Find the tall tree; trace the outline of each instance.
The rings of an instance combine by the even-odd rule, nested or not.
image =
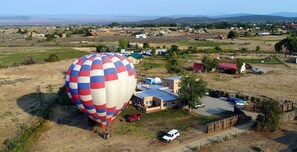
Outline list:
[[[199,77],[195,75],[190,75],[186,76],[183,76],[181,82],[181,86],[179,90],[179,97],[178,101],[184,106],[188,106],[189,108],[190,113],[192,108],[196,106],[194,105],[201,104],[201,100],[205,95],[205,94],[207,91],[207,82],[202,79],[202,77]]]
[[[155,56],[156,54],[156,49],[154,48],[153,47],[151,52],[152,56]]]
[[[125,38],[121,39],[119,41],[119,48],[124,49],[126,49],[127,48],[129,44],[129,40]]]
[[[207,72],[211,71],[218,65],[219,61],[220,60],[209,58],[211,57],[205,56],[204,56],[202,60],[204,70]]]
[[[235,38],[239,37],[239,33],[235,31],[231,30],[228,34],[227,38]]]
[[[149,43],[145,42],[144,44],[143,42],[143,48],[149,48],[150,47]]]
[[[254,129],[257,130],[264,130],[269,129],[272,131],[278,130],[280,125],[281,116],[282,112],[280,107],[279,102],[272,100],[273,101],[267,100],[262,101],[258,102],[256,106],[260,108],[258,109],[261,109],[261,114],[258,115],[256,121],[253,126]]]

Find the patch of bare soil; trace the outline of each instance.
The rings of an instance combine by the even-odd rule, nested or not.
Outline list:
[[[297,102],[297,84],[296,86],[297,77],[296,79],[297,71],[289,68],[284,65],[266,65],[262,64],[257,66],[266,70],[267,72],[261,75],[257,75],[252,73],[248,73],[244,74],[239,78],[234,79],[234,75],[225,74],[221,73],[207,73],[197,74],[202,76],[209,84],[210,88],[214,88],[218,89],[227,90],[231,92],[245,94],[253,96],[264,96],[271,97],[276,99],[285,100],[291,100]]]
[[[293,120],[284,124],[282,124],[281,130],[276,132],[271,133],[267,132],[255,132],[244,135],[231,140],[227,141],[214,145],[208,147],[201,150],[203,152],[211,151],[215,152],[240,151],[246,152],[260,150],[267,152],[266,151],[274,152],[275,151],[296,151],[297,149],[297,120]]]
[[[14,137],[22,125],[30,122],[35,116],[25,111],[31,108],[31,110],[38,109],[38,106],[31,105],[29,101],[37,100],[33,98],[32,99],[24,98],[23,97],[36,92],[39,90],[43,92],[53,91],[55,90],[49,90],[49,86],[53,86],[50,88],[57,88],[61,87],[64,83],[64,73],[72,61],[70,60],[52,63],[38,64],[27,66],[22,66],[4,69],[0,69],[0,107],[1,105],[0,114],[0,149],[4,148],[4,144],[2,144],[6,139]]]

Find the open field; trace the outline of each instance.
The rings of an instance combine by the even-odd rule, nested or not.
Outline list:
[[[50,54],[55,54],[58,56],[59,60],[64,60],[69,59],[78,58],[82,56],[87,54],[87,52],[77,50],[70,48],[66,48],[48,49],[44,49],[40,48],[40,50],[28,51],[18,51],[12,52],[14,51],[9,51],[3,52],[5,51],[0,52],[0,65],[6,67],[4,66],[9,66],[23,64],[27,64],[28,60],[31,58],[36,63],[44,63],[48,58]]]

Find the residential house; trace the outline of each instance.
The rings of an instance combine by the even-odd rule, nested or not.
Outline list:
[[[167,51],[167,49],[156,49],[156,54],[161,55],[166,55]]]
[[[143,43],[129,43],[129,47],[132,48],[143,48]]]
[[[177,100],[178,96],[175,94],[171,93],[165,89],[159,88],[160,89],[155,89],[151,90],[149,89],[144,91],[136,92],[134,95],[133,101],[133,105],[142,110],[148,113],[151,112],[163,110],[168,108],[172,108],[177,105]]]
[[[147,38],[147,35],[145,34],[138,34],[134,36],[137,38]]]
[[[134,64],[139,64],[140,62],[141,60],[142,62],[143,56],[141,54],[137,53],[133,53],[127,58]]]
[[[202,72],[204,70],[203,67],[203,63],[194,63],[193,67],[192,68],[193,72]]]
[[[246,67],[245,69],[245,64],[244,62],[241,68],[242,69],[238,69],[237,67],[237,64],[233,63],[219,63],[217,67],[217,70],[221,72],[232,74],[235,74],[239,72],[242,73],[244,70],[245,72]]]
[[[163,86],[168,87],[173,90],[173,93],[178,93],[180,87],[181,77],[171,77],[173,78],[168,78],[164,79]]]

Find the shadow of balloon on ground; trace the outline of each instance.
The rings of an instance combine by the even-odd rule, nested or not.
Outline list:
[[[58,104],[59,97],[57,93],[33,93],[25,95],[17,99],[17,105],[25,112],[37,117],[43,118],[43,119],[52,121],[58,124],[70,126],[80,128],[86,130],[90,130],[90,131],[94,130],[94,124],[96,124],[89,121],[88,122],[88,117],[81,112],[75,105],[64,105]]]

